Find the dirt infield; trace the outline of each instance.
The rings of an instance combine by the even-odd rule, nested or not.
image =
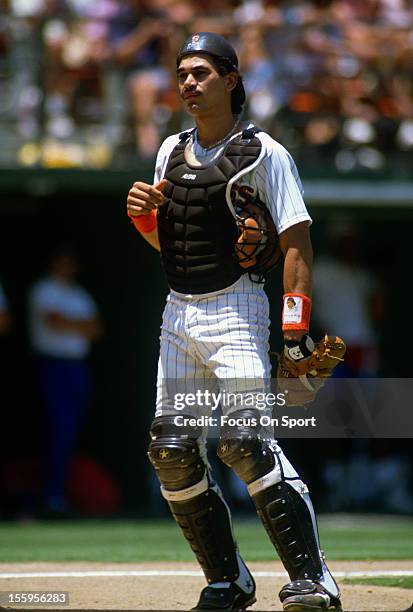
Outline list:
[[[166,575],[136,576],[47,576],[5,578],[3,574],[14,573],[86,572],[95,571],[148,571],[167,570],[173,572],[189,570],[195,571],[200,569],[193,563],[100,564],[96,563],[77,563],[42,563],[0,564],[0,591],[68,591],[70,595],[69,609],[103,609],[144,610],[188,610],[196,603],[198,594],[205,584],[204,579],[199,576]],[[412,605],[413,591],[404,589],[341,584],[344,610],[361,612],[398,611],[405,610]],[[257,577],[257,603],[249,610],[269,611],[274,612],[282,609],[277,596],[279,590],[287,578]],[[331,569],[337,572],[413,570],[413,563],[409,561],[356,562],[331,562]],[[283,572],[280,562],[269,563],[249,563],[252,572]]]

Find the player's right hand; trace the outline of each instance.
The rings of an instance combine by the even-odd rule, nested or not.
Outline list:
[[[164,202],[164,197],[162,192],[165,188],[167,184],[167,179],[163,179],[153,186],[143,182],[135,182],[129,192],[127,199],[127,211],[129,216],[139,216],[148,214],[153,210],[157,209]]]

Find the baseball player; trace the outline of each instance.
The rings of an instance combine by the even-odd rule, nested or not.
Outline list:
[[[255,581],[239,553],[233,534],[229,509],[211,473],[205,450],[205,427],[188,418],[211,413],[214,407],[195,391],[219,390],[223,397],[244,397],[267,390],[270,378],[268,301],[262,285],[266,271],[276,260],[275,252],[267,253],[273,222],[284,258],[284,294],[283,325],[286,358],[291,365],[309,360],[314,344],[309,336],[312,252],[309,234],[310,217],[303,201],[300,181],[293,161],[287,151],[262,130],[239,118],[246,97],[235,51],[221,35],[202,31],[185,40],[176,60],[178,88],[185,109],[194,119],[197,127],[166,138],[158,153],[153,185],[136,181],[128,193],[127,212],[139,232],[160,254],[170,289],[162,321],[158,370],[156,415],[152,425],[149,456],[161,484],[161,491],[203,569],[208,584],[202,591],[195,610],[242,610],[255,603]],[[237,428],[222,427],[217,454],[245,482],[265,528],[292,580],[279,593],[284,609],[291,612],[340,609],[340,592],[324,561],[319,542],[315,515],[307,488],[275,440],[256,426],[258,409],[242,400],[222,402],[222,414],[234,418]],[[192,392],[188,404],[176,406],[176,390],[182,382]],[[255,203],[264,214],[264,220],[249,215],[244,212]],[[256,229],[258,248],[247,241]]]

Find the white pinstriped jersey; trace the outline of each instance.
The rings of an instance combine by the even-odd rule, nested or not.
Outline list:
[[[266,204],[272,215],[278,234],[280,234],[291,226],[304,221],[312,222],[303,200],[303,190],[296,166],[291,156],[284,147],[265,132],[259,132],[257,136],[265,150],[262,161],[257,167],[241,177],[240,184],[247,185],[252,188],[254,197],[258,195],[260,200]],[[228,142],[233,139],[244,129],[253,125],[246,123],[228,139],[216,147],[209,149],[205,149],[198,143],[195,132],[188,144],[188,154],[192,165],[207,165],[219,158]],[[154,180],[154,185],[163,178],[170,155],[172,151],[179,141],[179,133],[167,138],[161,146],[157,156]]]
[[[161,330],[160,356],[158,366],[156,416],[175,414],[176,381],[182,381],[186,390],[218,388],[227,392],[244,393],[247,389],[254,394],[266,390],[271,374],[271,367],[268,354],[269,346],[269,310],[268,299],[262,283],[254,282],[247,274],[243,274],[234,284],[215,292],[193,295],[184,295],[171,290],[164,312]],[[289,153],[266,133],[260,131],[257,135],[261,142],[263,149],[261,162],[240,177],[240,183],[233,186],[239,194],[243,185],[250,187],[249,194],[265,202],[272,215],[279,234],[297,223],[311,220],[303,201],[301,184],[296,167]],[[196,131],[192,135],[185,152],[186,160],[193,168],[212,164],[220,157],[227,143],[252,124],[245,123],[222,143],[211,149],[204,149],[197,140]],[[154,179],[154,185],[164,177],[170,154],[179,141],[179,133],[166,139],[159,150]],[[199,414],[200,406],[192,408],[186,407],[186,413]],[[229,405],[222,409],[228,413],[234,410],[234,406]]]

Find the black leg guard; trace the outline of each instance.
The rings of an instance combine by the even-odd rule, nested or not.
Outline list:
[[[160,417],[154,421],[151,430],[151,441],[148,454],[160,481],[162,494],[167,501],[174,517],[195,554],[208,582],[236,581],[240,573],[237,552],[237,547],[233,537],[229,511],[218,490],[210,480],[207,468],[200,454],[197,440],[193,428],[187,433],[184,428],[174,426],[172,417]]]
[[[319,580],[323,574],[318,544],[311,515],[307,504],[300,494],[288,483],[284,481],[265,489],[252,497],[259,515],[268,534],[292,580],[304,579]]]
[[[206,578],[209,583],[224,581],[234,582],[239,576],[238,562],[236,555],[236,546],[233,539],[229,515],[226,505],[216,492],[211,487],[209,490],[185,502],[169,502],[172,513],[177,523],[181,528],[197,559],[204,572]]]
[[[268,534],[292,580],[301,579],[319,580],[323,576],[323,571],[315,525],[308,505],[303,497],[306,492],[306,487],[299,479],[292,481],[296,485],[290,484],[284,480],[283,470],[279,459],[271,443],[261,438],[257,427],[246,426],[238,429],[235,437],[233,431],[224,432],[218,447],[218,455],[224,463],[233,468],[237,474],[247,485],[260,517]],[[244,422],[260,422],[254,410],[245,410],[234,415],[243,417]]]

